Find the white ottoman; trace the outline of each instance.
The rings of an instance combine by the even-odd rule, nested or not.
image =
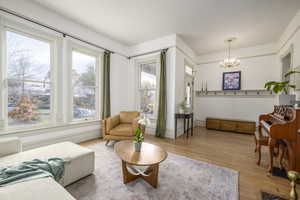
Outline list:
[[[58,157],[67,160],[65,167],[65,173],[61,181],[61,185],[65,186],[93,173],[95,165],[94,152],[91,150],[70,142],[65,142],[38,148],[2,157],[0,159],[1,166],[5,166],[14,165],[25,161],[29,161],[33,159],[45,159],[53,157]]]

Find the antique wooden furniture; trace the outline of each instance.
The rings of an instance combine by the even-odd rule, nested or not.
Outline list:
[[[142,178],[143,179],[155,188],[157,188],[158,180],[159,164],[167,158],[167,152],[160,147],[155,145],[143,142],[140,152],[135,152],[134,143],[131,141],[124,141],[118,142],[115,146],[115,150],[118,155],[122,161],[123,181],[124,185],[138,178]],[[135,166],[145,166],[146,168],[142,170]]]
[[[191,136],[193,136],[193,128],[194,124],[193,126],[194,117],[193,113],[186,113],[182,114],[180,113],[176,113],[175,116],[175,140],[177,136],[177,120],[179,119],[183,119],[184,123],[184,134],[186,133],[187,135],[187,139],[189,136],[189,131],[191,131]],[[191,120],[191,124],[190,122]]]
[[[102,133],[103,139],[107,141],[107,143],[111,140],[125,140],[132,139],[134,138],[136,129],[139,127],[144,131],[145,127],[138,124],[138,120],[140,119],[140,113],[135,111],[126,111],[128,112],[123,111],[118,115],[110,117],[104,120],[102,120]]]
[[[206,128],[209,129],[225,131],[236,132],[241,133],[254,134],[256,129],[256,123],[252,121],[237,120],[229,119],[211,118],[207,118],[206,121]]]
[[[258,158],[257,165],[260,165],[261,159],[261,146],[268,146],[269,138],[268,134],[262,134],[266,132],[256,131],[255,134],[255,152],[258,152]]]
[[[259,115],[259,131],[265,131],[269,136],[268,147],[269,145],[269,167],[268,171],[272,173],[273,164],[274,148],[277,146],[281,146],[282,150],[286,150],[288,155],[287,156],[287,162],[286,166],[287,170],[292,170],[300,172],[300,135],[298,131],[300,127],[300,109],[296,109],[292,107],[288,106],[274,106],[274,111],[269,114]]]

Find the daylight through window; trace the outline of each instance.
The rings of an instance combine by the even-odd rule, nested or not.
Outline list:
[[[144,63],[139,65],[140,73],[140,107],[139,109],[144,113],[149,114],[150,117],[154,117],[156,108],[156,104],[157,86],[157,64],[156,62],[152,62],[150,63]]]
[[[91,56],[77,51],[72,51],[72,76],[73,98],[73,118],[76,120],[83,119],[96,118],[96,69],[97,61],[96,57]]]
[[[49,122],[51,118],[51,57],[50,44],[44,41],[39,40],[14,32],[8,31],[6,32],[7,44],[7,61],[8,93],[8,125],[11,126],[30,125]]]

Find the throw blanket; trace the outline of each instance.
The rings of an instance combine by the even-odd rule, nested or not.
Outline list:
[[[27,181],[40,178],[51,177],[58,181],[61,179],[64,173],[64,165],[65,163],[63,159],[59,158],[51,158],[45,161],[39,159],[35,159],[31,161],[27,162],[24,162],[16,166],[0,167],[0,187],[21,182]]]

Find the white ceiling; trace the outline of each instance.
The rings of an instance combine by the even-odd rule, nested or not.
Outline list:
[[[206,53],[221,50],[225,48],[224,40],[229,37],[233,36],[239,38],[234,44],[234,48],[252,46],[274,42],[278,39],[288,24],[300,8],[300,0],[84,0],[33,0],[65,16],[94,30],[120,42],[127,45],[134,45],[149,40],[176,33],[180,35],[185,42],[198,54]]]

